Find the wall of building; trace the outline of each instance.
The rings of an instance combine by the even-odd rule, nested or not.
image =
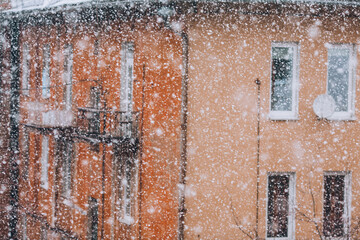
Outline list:
[[[10,65],[10,43],[9,28],[1,23],[0,28],[0,34],[1,32],[0,42],[0,106],[2,110],[0,114],[0,152],[1,156],[0,165],[0,200],[0,234],[2,235],[7,234],[8,228],[9,201],[10,188],[9,173],[9,126],[10,118],[9,120],[10,107],[9,103],[10,91],[10,81],[11,77],[10,70],[11,70]]]
[[[26,155],[23,154],[21,170],[29,169],[28,179],[21,182],[21,203],[27,215],[26,231],[31,239],[37,239],[41,234],[41,226],[47,228],[47,233],[54,238],[62,236],[74,236],[84,240],[88,233],[88,199],[91,195],[99,203],[98,238],[102,233],[105,239],[123,239],[138,238],[140,233],[144,239],[172,239],[176,237],[177,229],[178,190],[177,185],[180,154],[180,116],[181,70],[182,53],[180,37],[159,23],[152,17],[139,18],[135,23],[119,20],[100,23],[86,23],[58,25],[22,25],[21,43],[29,44],[31,59],[30,96],[21,95],[21,121],[25,124],[29,119],[35,103],[42,111],[63,109],[64,88],[63,77],[63,51],[65,44],[73,44],[73,99],[72,110],[76,117],[78,107],[90,107],[90,87],[100,86],[104,91],[101,97],[102,105],[106,100],[106,107],[113,110],[119,109],[120,97],[120,71],[121,61],[120,57],[121,43],[125,41],[134,41],[134,111],[139,112],[140,122],[139,129],[141,138],[140,148],[137,152],[137,162],[134,204],[134,222],[129,225],[120,222],[114,209],[114,191],[116,162],[114,156],[116,145],[100,143],[98,147],[80,138],[74,138],[75,155],[73,159],[72,182],[72,196],[67,200],[57,195],[59,190],[59,163],[62,159],[56,157],[56,140],[61,136],[59,131],[55,130],[48,131],[50,144],[49,167],[49,187],[47,191],[39,187],[41,150],[41,138],[44,133],[32,128],[26,128],[30,136],[28,166],[24,166]],[[50,44],[52,61],[50,65],[51,95],[50,99],[42,99],[41,86],[43,58],[43,47],[45,43]],[[104,206],[102,199],[103,186],[102,169],[103,160],[105,175],[104,181],[105,197]],[[95,54],[95,40],[99,41],[99,52]],[[24,223],[19,229],[25,229]]]
[[[360,209],[358,151],[359,138],[358,103],[355,110],[356,119],[349,121],[335,121],[319,120],[312,110],[313,102],[318,95],[326,93],[327,69],[327,43],[345,43],[354,44],[357,56],[360,33],[358,29],[359,18],[323,12],[315,7],[311,10],[311,5],[307,11],[293,12],[294,8],[280,8],[272,14],[271,9],[255,11],[247,9],[239,9],[216,11],[212,14],[200,14],[206,12],[199,8],[198,14],[189,19],[189,98],[187,174],[186,198],[185,239],[247,239],[246,233],[254,238],[256,223],[257,139],[257,85],[253,82],[257,79],[261,80],[260,106],[260,175],[259,198],[259,237],[265,238],[266,224],[267,173],[272,172],[294,172],[296,176],[296,239],[312,239],[317,237],[314,223],[299,220],[299,213],[304,212],[311,215],[314,207],[317,220],[322,218],[323,196],[323,176],[325,171],[350,171],[352,178],[351,184],[352,192],[351,210],[352,228],[357,227]],[[300,48],[299,91],[299,114],[297,120],[285,121],[269,120],[271,64],[271,44],[275,42],[296,42]],[[360,102],[358,83],[356,89],[356,103]],[[360,67],[356,64],[356,79],[358,79]],[[313,205],[312,194],[315,200]]]

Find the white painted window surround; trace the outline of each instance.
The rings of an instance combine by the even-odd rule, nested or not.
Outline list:
[[[334,114],[328,119],[333,120],[355,120],[355,108],[356,72],[356,55],[355,46],[352,44],[327,44],[328,53],[327,70],[327,94],[331,95],[334,99],[336,104],[336,108]]]
[[[43,53],[43,57],[42,76],[42,94],[43,98],[49,98],[50,96],[50,83],[51,85],[50,78],[50,46],[51,45],[48,44],[44,45]]]
[[[29,46],[26,44],[23,45],[22,65],[22,93],[27,96],[29,95],[30,82],[30,53]]]
[[[65,46],[64,53],[64,70],[63,77],[65,86],[64,101],[65,106],[65,110],[71,110],[72,106],[72,83],[73,63],[73,50],[72,45],[69,44]]]
[[[287,237],[267,237],[268,234],[267,232],[266,234],[266,239],[271,240],[291,240],[295,239],[295,216],[296,196],[295,198],[296,192],[296,176],[294,172],[270,172],[268,173],[267,182],[267,191],[266,212],[266,227],[267,231],[268,232],[268,222],[269,192],[269,177],[274,176],[284,176],[288,177],[289,181],[288,210],[288,217],[287,215],[288,221],[288,228]]]
[[[269,118],[272,120],[298,120],[298,103],[299,81],[299,46],[297,43],[287,42],[276,42],[272,43],[271,52],[270,81],[270,98],[269,109],[270,107]],[[280,70],[286,70],[281,72]]]
[[[131,122],[132,118],[133,100],[133,79],[134,57],[134,43],[130,42],[123,42],[121,46],[121,68],[120,91],[120,111],[127,113],[123,117],[122,121],[126,121]],[[127,124],[123,124],[121,127],[121,130],[126,138],[131,136],[131,123]]]

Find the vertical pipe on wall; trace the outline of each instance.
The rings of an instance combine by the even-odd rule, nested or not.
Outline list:
[[[18,220],[18,210],[19,192],[18,188],[19,178],[19,168],[18,164],[19,144],[18,146],[19,138],[19,95],[20,73],[19,66],[20,68],[20,58],[19,37],[20,33],[19,28],[19,20],[14,17],[10,23],[10,43],[11,71],[10,96],[10,154],[9,165],[10,173],[9,171],[10,189],[10,204],[11,208],[9,214],[9,240],[17,239],[17,230],[16,228]]]
[[[256,239],[259,239],[258,233],[259,217],[259,193],[260,173],[260,100],[261,102],[260,95],[260,87],[261,83],[259,79],[256,79],[255,82],[257,85],[257,154],[256,161],[257,159],[256,166],[256,178],[257,176],[256,185],[256,218],[255,235]]]
[[[141,240],[142,236],[141,228],[142,228],[141,222],[142,220],[142,191],[143,187],[142,178],[142,170],[143,145],[143,133],[144,119],[145,99],[145,82],[146,66],[147,65],[143,64],[143,70],[142,89],[142,99],[141,114],[141,118],[140,137],[140,147],[139,152],[140,156],[139,157],[139,240]]]
[[[181,32],[182,44],[182,76],[181,99],[182,99],[181,106],[181,137],[180,141],[181,143],[180,147],[181,152],[180,161],[180,167],[179,186],[180,184],[179,193],[179,204],[178,215],[179,219],[178,226],[178,240],[184,240],[184,225],[186,209],[185,204],[185,192],[186,176],[187,158],[186,160],[187,154],[187,131],[188,101],[188,41],[188,36],[186,32]]]

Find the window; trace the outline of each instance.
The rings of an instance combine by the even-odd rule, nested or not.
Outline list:
[[[131,136],[131,122],[132,118],[131,111],[132,113],[133,81],[133,76],[134,54],[134,44],[130,42],[125,42],[122,44],[121,55],[121,84],[120,89],[121,87],[120,94],[120,111],[125,112],[125,115],[121,117],[122,126],[121,130],[124,136],[129,137]]]
[[[22,160],[23,164],[22,171],[22,177],[26,180],[28,179],[29,171],[29,159],[30,155],[29,152],[30,146],[29,148],[30,140],[29,134],[27,130],[28,129],[23,128],[22,133],[20,140],[21,151],[22,155]]]
[[[29,70],[30,64],[30,57],[29,46],[26,44],[24,44],[23,47],[23,51],[22,62],[23,60],[22,67],[22,93],[27,96],[29,95],[30,83],[30,68]]]
[[[40,240],[48,240],[48,231],[46,227],[47,226],[43,226],[41,227],[40,236]]]
[[[331,118],[335,120],[339,120],[354,119],[355,86],[355,53],[353,45],[330,45],[328,48],[327,85],[327,93],[334,98],[336,105],[335,112]]]
[[[134,202],[133,204],[135,193],[135,173],[136,169],[135,158],[134,153],[130,152],[121,152],[121,148],[119,145],[115,153],[115,159],[117,167],[116,178],[117,184],[116,195],[116,205],[118,218],[121,222],[129,225],[133,223],[133,210]]]
[[[89,112],[89,116],[91,113],[91,118],[89,118],[89,131],[90,133],[99,134],[100,132],[100,112],[94,111],[93,112]],[[90,90],[90,107],[94,109],[99,109],[100,107],[100,92],[98,88],[96,87],[91,87]]]
[[[327,237],[334,238],[343,237],[347,235],[349,231],[350,213],[350,185],[350,174],[348,173],[329,172],[324,174],[324,206],[323,213],[324,217],[323,228],[324,235]]]
[[[0,44],[0,84],[2,84],[3,73],[4,67],[4,48],[2,44]]]
[[[73,168],[72,170],[73,148],[73,143],[69,141],[65,141],[63,144],[64,147],[62,153],[62,164],[63,162],[62,169],[62,175],[63,179],[62,190],[62,196],[68,199],[71,195],[72,180],[72,176]]]
[[[27,216],[25,212],[22,216],[22,224],[21,222],[22,228],[22,238],[20,239],[25,240],[27,240],[28,239],[27,234]]]
[[[72,78],[73,58],[73,52],[72,45],[67,45],[65,46],[64,55],[64,73],[63,78],[64,76],[65,90],[64,99],[65,105],[65,109],[67,110],[71,110],[72,104]]]
[[[98,204],[96,199],[91,197],[89,199],[88,222],[88,238],[86,239],[93,240],[97,240],[98,238]]]
[[[272,45],[271,62],[271,90],[270,111],[269,118],[276,120],[286,120],[297,119],[298,109],[298,63],[299,59],[298,55],[298,45],[294,43],[275,43]]]
[[[268,176],[268,182],[267,217],[267,239],[294,239],[295,227],[295,186],[295,173],[270,173]]]
[[[50,47],[49,45],[45,45],[43,51],[43,60],[42,79],[42,94],[43,98],[49,98],[50,96]]]
[[[48,136],[42,136],[42,141],[41,160],[41,185],[44,189],[48,189],[48,167],[49,149],[49,140]]]

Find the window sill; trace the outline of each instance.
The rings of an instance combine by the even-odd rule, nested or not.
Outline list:
[[[356,119],[355,115],[353,113],[341,112],[335,112],[332,116],[327,118],[328,120],[335,121],[355,121]]]
[[[266,237],[266,240],[290,240],[294,238],[288,237]]]
[[[289,120],[294,121],[299,120],[298,115],[292,112],[270,112],[268,116],[270,120],[279,121],[287,121]]]

